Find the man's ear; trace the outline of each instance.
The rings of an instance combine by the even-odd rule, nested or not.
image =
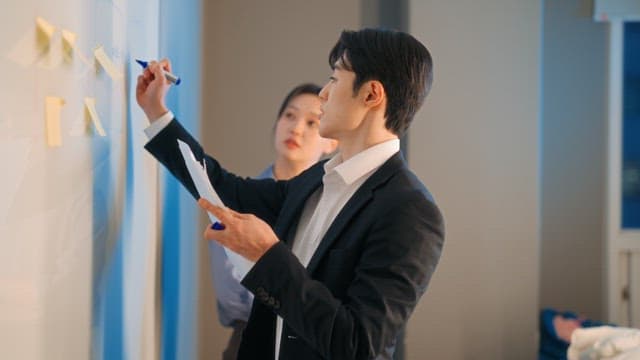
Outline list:
[[[385,100],[386,96],[385,90],[381,82],[377,80],[372,80],[366,82],[363,86],[366,92],[365,94],[365,104],[369,107],[377,107],[383,104],[384,100]]]

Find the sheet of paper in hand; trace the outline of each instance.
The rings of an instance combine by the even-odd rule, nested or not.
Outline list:
[[[189,146],[181,140],[177,140],[183,158],[188,171],[193,181],[199,196],[207,200],[213,204],[221,207],[225,206],[216,192],[209,180],[206,170],[206,162],[204,166],[197,161]],[[241,280],[253,265],[254,263],[225,247],[225,251],[230,261],[234,267],[233,274],[236,279]],[[213,224],[219,222],[219,219],[212,214],[207,212],[210,219]]]

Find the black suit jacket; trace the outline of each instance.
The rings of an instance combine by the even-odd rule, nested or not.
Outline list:
[[[260,258],[241,283],[255,295],[252,312],[241,343],[239,359],[274,359],[276,314],[284,319],[279,359],[390,359],[397,332],[405,324],[426,288],[438,262],[444,241],[444,228],[442,216],[425,187],[409,169],[399,153],[395,154],[367,179],[347,203],[331,225],[306,268],[298,260],[291,250],[299,219],[307,198],[322,186],[323,167],[321,162],[289,181],[257,180],[240,178],[224,170],[216,160],[206,155],[201,147],[175,119],[146,145],[147,149],[177,177],[197,199],[197,194],[180,154],[176,139],[181,139],[189,145],[198,160],[205,160],[210,180],[225,204],[237,211],[252,213],[270,224],[281,241]]]

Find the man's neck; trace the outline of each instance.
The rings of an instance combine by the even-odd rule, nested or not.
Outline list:
[[[343,162],[363,151],[371,147],[390,140],[399,138],[397,136],[386,129],[380,129],[373,131],[367,131],[355,132],[339,139],[339,150]]]

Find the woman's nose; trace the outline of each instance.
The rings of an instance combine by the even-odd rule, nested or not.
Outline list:
[[[303,132],[304,123],[304,119],[300,118],[296,118],[290,129],[291,133],[300,134]]]

